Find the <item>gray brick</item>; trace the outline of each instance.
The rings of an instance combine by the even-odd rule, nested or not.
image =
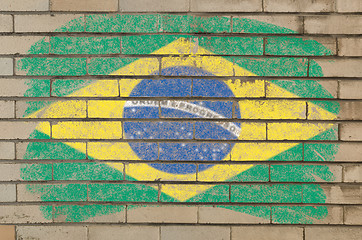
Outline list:
[[[21,166],[18,164],[0,164],[0,181],[16,181],[21,180],[20,173],[21,175]]]
[[[230,0],[191,0],[190,10],[193,12],[261,12],[262,10],[262,1],[260,0],[240,0],[236,1]]]
[[[345,218],[345,224],[356,225],[362,225],[362,207],[360,206],[347,206],[344,208],[345,212],[344,214]]]
[[[304,27],[305,33],[318,34],[362,34],[362,16],[335,15],[331,16],[306,16],[305,18]]]
[[[6,76],[13,75],[13,59],[9,58],[0,58],[0,75],[4,75]]]
[[[227,224],[233,223],[242,224],[247,224],[266,223],[270,223],[270,219],[266,219],[254,216],[244,213],[242,213],[227,209],[214,206],[203,206],[199,208],[199,223],[205,223],[210,224],[208,223]],[[249,207],[251,206],[246,206]]]
[[[51,32],[72,20],[76,19],[82,16],[83,15],[71,15],[63,14],[59,15],[55,14],[56,15],[16,15],[14,16],[15,26],[15,32]]]
[[[189,206],[185,207],[181,206],[164,206],[158,205],[160,206],[142,206],[141,208],[135,207],[137,208],[130,208],[127,212],[127,222],[150,223],[197,223],[197,207],[193,207]]]
[[[335,3],[334,0],[280,0],[264,0],[264,10],[267,12],[333,12]]]
[[[50,219],[46,219],[40,209],[40,206],[34,205],[23,206],[19,205],[3,205],[5,206],[0,206],[0,223],[15,223],[13,224],[20,223],[48,223],[52,221]]]
[[[342,38],[338,39],[338,55],[343,56],[362,56],[362,38]]]
[[[127,240],[145,239],[150,240],[159,240],[159,227],[153,226],[111,226],[101,225],[97,226],[93,225],[89,227],[89,240],[104,240],[106,235],[106,240],[120,240],[118,239]]]
[[[16,185],[14,184],[0,184],[0,202],[15,202],[16,200]]]
[[[0,43],[1,41],[0,50],[0,54],[26,54],[32,45],[44,38],[44,37],[32,36],[0,36]],[[46,40],[49,44],[49,37],[45,37]]]
[[[7,122],[3,121],[5,122],[0,122],[0,130],[1,134],[0,135],[0,139],[28,139],[30,135],[35,129],[35,127],[41,122]],[[49,122],[47,128],[48,128],[50,133],[50,127]]]
[[[206,240],[204,239],[213,240],[221,240],[230,239],[230,227],[208,226],[161,226],[161,240],[170,240],[168,239],[177,240],[186,240],[184,239],[193,240]]]
[[[339,59],[335,60],[325,59],[315,59],[316,63],[319,64],[322,69],[322,70],[324,77],[362,77],[362,68],[360,67],[362,64],[362,59]],[[310,69],[310,76],[314,77],[313,76],[313,73],[311,67]],[[361,21],[362,23],[362,19],[361,17]]]
[[[340,81],[340,85],[339,96],[341,99],[362,99],[362,81],[358,80],[342,80],[344,81]]]
[[[336,119],[341,120],[362,120],[362,111],[360,111],[362,108],[362,101],[338,101],[338,102],[340,106],[340,110],[337,116],[336,115]],[[330,120],[330,117],[322,116],[320,113],[319,108],[314,105],[308,104],[308,119],[315,120]]]
[[[25,239],[50,240],[63,240],[67,239],[82,240],[87,240],[87,227],[83,226],[18,226],[17,229],[17,236],[18,240]]]
[[[12,32],[13,30],[13,19],[11,15],[0,15],[0,32]]]
[[[82,11],[101,12],[114,12],[118,10],[118,0],[101,0],[103,1],[95,0],[79,0],[75,1],[71,0],[50,0],[50,3],[51,11],[77,11],[84,12]]]
[[[15,102],[13,101],[0,101],[0,118],[14,118],[15,116],[14,112]]]
[[[354,185],[321,185],[321,187],[326,195],[326,203],[341,204],[362,204],[362,186]]]
[[[49,0],[25,0],[27,1],[19,0],[1,0],[0,5],[0,11],[48,11],[49,9]]]
[[[187,12],[189,9],[189,0],[131,0],[133,1],[125,0],[120,0],[119,2],[120,10],[123,12]]]
[[[25,95],[27,95],[27,92],[31,87],[30,83],[29,85],[30,80],[16,79],[0,79],[0,96],[5,97],[21,97]],[[49,80],[45,80],[45,81],[40,80],[40,82],[35,84],[43,89],[41,94],[40,92],[40,96],[43,97],[49,96],[50,92],[50,90],[47,92],[46,88],[50,89],[50,81]],[[30,90],[29,95],[30,96],[35,97]]]
[[[362,182],[362,165],[347,165],[345,166],[344,167],[344,182]]]
[[[338,144],[338,151],[336,155],[335,156],[335,161],[348,162],[353,162],[362,161],[362,144],[358,143],[340,143],[342,144]]]
[[[15,159],[15,144],[11,142],[0,142],[0,160],[6,160]]]
[[[293,227],[273,226],[243,226],[239,227],[232,227],[231,231],[232,233],[232,240],[237,240],[241,239],[246,240],[256,240],[254,239],[262,240],[303,240],[303,228],[299,227]]]
[[[346,141],[362,141],[362,123],[356,123],[350,122],[352,123],[348,123],[342,124],[340,126],[341,140]]]
[[[360,0],[336,0],[336,8],[337,12],[362,12],[362,1]]]
[[[358,227],[354,228],[350,227],[336,226],[332,226],[334,227],[306,227],[305,232],[305,240],[339,240],[343,239],[354,240],[358,240],[362,239],[362,232],[360,228]]]

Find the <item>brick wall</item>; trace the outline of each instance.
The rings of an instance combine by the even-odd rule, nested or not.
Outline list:
[[[158,239],[162,240],[177,239],[286,239],[291,240],[362,239],[362,164],[362,57],[362,1],[357,0],[118,0],[0,0],[0,240],[25,239]]]

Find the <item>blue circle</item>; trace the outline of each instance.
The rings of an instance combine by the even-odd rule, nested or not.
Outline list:
[[[193,139],[194,133],[194,128],[198,139],[213,139],[226,140],[235,139],[238,137],[214,122],[196,122],[194,127],[193,123],[181,121],[173,122],[169,121],[145,122],[134,122],[124,122],[125,139]],[[234,97],[233,93],[225,83],[216,79],[198,79],[175,78],[158,80],[146,79],[142,80],[131,92],[130,97]],[[222,161],[231,150],[234,144],[222,143],[174,143],[166,142],[156,143],[130,142],[129,144],[140,159],[147,160],[174,160],[197,161]],[[199,118],[200,116],[191,111],[168,107],[161,102],[161,113],[155,101],[148,100],[146,101],[133,101],[133,105],[124,107],[124,118],[142,118],[155,119],[160,118],[160,113],[163,118]],[[225,117],[231,117],[232,101],[194,101],[188,102],[195,106],[200,106]],[[210,73],[201,69],[190,67],[171,67],[162,70],[161,74],[168,76],[214,76]],[[192,164],[165,164],[153,163],[149,165],[161,171],[176,174],[187,174],[196,172],[196,166]],[[203,164],[199,166],[199,171],[205,170],[213,166],[212,164]],[[240,115],[237,109],[237,115]]]

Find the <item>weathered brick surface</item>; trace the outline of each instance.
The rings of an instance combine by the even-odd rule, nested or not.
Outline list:
[[[302,0],[298,1],[290,0],[277,0],[279,1],[271,0],[265,0],[264,3],[264,10],[267,12],[331,12],[334,10],[334,6],[335,4],[334,0]]]
[[[346,206],[345,209],[345,224],[352,225],[361,225],[362,221],[361,217],[360,217],[362,213],[362,209],[360,206],[354,207],[356,206]]]
[[[318,34],[316,33],[323,34],[361,34],[362,25],[361,16],[351,15],[350,16],[346,15],[336,15],[334,16],[309,16],[305,17],[304,27],[305,33]]]
[[[72,239],[87,240],[87,227],[81,226],[50,226],[46,227],[42,226],[22,226],[17,228],[17,235],[18,239],[37,239],[41,240],[50,239],[58,240],[65,239]]]
[[[323,240],[332,239],[334,240],[346,238],[353,240],[356,240],[361,238],[362,237],[362,233],[358,227],[352,227],[354,228],[348,227],[306,227],[305,232],[305,239],[308,240],[318,240],[316,239]]]
[[[273,227],[273,228],[266,226],[267,227],[261,226],[245,226],[241,227],[231,227],[232,236],[231,240],[244,239],[249,240],[256,239],[265,240],[290,239],[303,240],[303,228],[297,227]]]
[[[80,0],[76,2],[69,0],[50,0],[50,10],[53,11],[78,11],[82,12],[83,11],[87,12],[88,11],[92,12],[96,11],[105,12],[114,12],[118,10],[118,0],[107,0],[103,1],[91,0]]]
[[[157,240],[182,239],[286,239],[290,240],[361,239],[362,172],[362,87],[361,0],[160,0],[78,0],[0,0],[0,239],[82,239],[86,240],[121,239],[153,239]]]
[[[125,12],[184,12],[189,10],[189,1],[183,0],[167,0],[169,1],[164,0],[160,1],[154,0],[147,0],[149,1],[141,0],[130,1],[126,0],[121,0],[119,1],[120,11]]]
[[[190,5],[190,10],[194,12],[222,12],[226,11],[237,12],[258,12],[262,11],[262,1],[258,0],[250,0],[232,1],[226,0],[218,1],[214,0],[210,1],[202,0],[191,0]]]
[[[0,75],[13,75],[13,60],[10,58],[0,58]]]
[[[99,240],[104,239],[104,236],[107,236],[107,239],[111,240],[115,240],[121,238],[127,240],[139,239],[143,239],[158,240],[159,238],[159,227],[153,226],[90,226],[88,235],[90,240]]]
[[[31,0],[27,1],[15,0],[2,0],[0,4],[0,9],[3,11],[48,11],[49,9],[49,0]]]
[[[350,141],[361,141],[362,139],[362,124],[360,123],[350,123],[346,124],[341,124],[341,140]]]
[[[1,184],[0,187],[0,191],[2,194],[0,196],[0,202],[15,202],[16,200],[16,185],[14,184]]]
[[[339,95],[340,93],[340,98],[345,99],[362,99],[362,85],[361,81],[341,81],[340,84]]]
[[[338,55],[343,56],[362,56],[362,39],[360,38],[341,38],[339,39],[338,40],[338,48],[339,50]]]
[[[337,12],[351,12],[351,13],[355,12],[357,13],[362,11],[362,3],[358,0],[336,0],[336,8]]]
[[[229,239],[230,237],[230,228],[228,227],[199,226],[195,227],[187,226],[161,226],[161,240],[165,240],[171,238],[176,240],[187,239],[199,240],[204,239],[216,240],[217,239]]]

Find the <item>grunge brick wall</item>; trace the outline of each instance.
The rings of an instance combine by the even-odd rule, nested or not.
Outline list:
[[[362,239],[362,15],[362,1],[355,0],[58,0],[0,0],[0,240],[23,239],[108,239],[155,239],[159,240],[196,239],[256,239],[301,240]]]

